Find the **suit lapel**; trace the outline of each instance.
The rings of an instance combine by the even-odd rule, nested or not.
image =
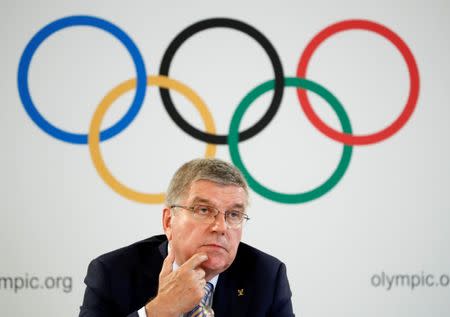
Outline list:
[[[213,309],[217,317],[227,317],[231,316],[236,317],[243,317],[248,316],[247,312],[248,310],[250,297],[248,292],[247,294],[248,286],[244,277],[243,279],[240,273],[235,271],[233,267],[230,267],[230,269],[220,274],[214,295],[213,304]]]

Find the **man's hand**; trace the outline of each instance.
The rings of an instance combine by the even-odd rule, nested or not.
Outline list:
[[[199,265],[208,259],[207,255],[203,253],[196,253],[175,271],[172,270],[175,256],[171,249],[164,261],[159,277],[159,284],[158,293],[156,297],[146,305],[146,313],[148,317],[153,316],[163,317],[164,316],[179,316],[183,313],[192,310],[201,300],[204,295],[204,287],[206,283],[205,278],[205,271]]]

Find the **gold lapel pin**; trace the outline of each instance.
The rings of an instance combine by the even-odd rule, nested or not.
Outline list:
[[[238,296],[244,296],[244,289],[238,289],[237,292],[238,292]]]

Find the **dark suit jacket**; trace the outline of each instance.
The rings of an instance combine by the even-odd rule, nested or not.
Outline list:
[[[137,316],[137,311],[157,294],[159,275],[163,261],[167,254],[167,241],[164,235],[152,237],[101,256],[90,263],[85,281],[86,287],[83,304],[80,309],[80,317],[116,317]],[[228,269],[220,274],[214,293],[213,304],[213,309],[217,317],[261,316],[292,317],[291,293],[286,273],[286,266],[277,259],[241,242],[234,262]]]

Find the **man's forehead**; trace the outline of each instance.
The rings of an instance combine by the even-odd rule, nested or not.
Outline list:
[[[248,195],[244,188],[240,186],[232,184],[223,184],[219,183],[209,180],[200,179],[192,182],[189,187],[183,198],[189,200],[189,202],[194,203],[204,202],[205,203],[215,203],[225,198],[229,199],[233,199],[235,201],[228,201],[227,203],[238,206],[246,206],[248,199]],[[216,192],[216,189],[219,189],[219,193]],[[222,192],[221,189],[226,189]]]

